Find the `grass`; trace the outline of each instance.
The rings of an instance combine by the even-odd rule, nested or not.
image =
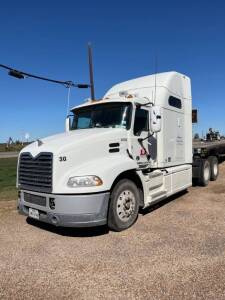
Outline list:
[[[21,151],[23,147],[26,147],[24,146],[28,145],[28,143],[24,143],[23,145],[19,144],[14,144],[9,146],[11,147],[7,148],[6,144],[0,144],[0,152],[11,152],[9,151],[17,152]]]
[[[18,158],[2,158],[4,159],[0,159],[0,201],[3,200],[14,200],[17,198],[16,179],[17,159]]]

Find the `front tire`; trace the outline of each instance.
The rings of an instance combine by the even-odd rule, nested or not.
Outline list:
[[[120,231],[124,230],[128,228],[134,224],[138,216],[139,207],[140,201],[140,195],[137,186],[130,180],[126,179],[122,179],[116,184],[111,193],[110,200],[109,210],[108,215],[108,227],[115,231]]]

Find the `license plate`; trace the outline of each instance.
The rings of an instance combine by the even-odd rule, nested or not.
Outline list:
[[[39,220],[39,214],[38,210],[31,208],[29,208],[29,217]]]

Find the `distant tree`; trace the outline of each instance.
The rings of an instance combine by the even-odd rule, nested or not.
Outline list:
[[[196,138],[196,140],[200,138],[198,133],[195,133],[194,138],[195,140]]]
[[[10,136],[6,144],[6,148],[8,148],[13,144],[13,140]]]

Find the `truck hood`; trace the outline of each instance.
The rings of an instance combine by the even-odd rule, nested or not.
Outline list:
[[[73,193],[86,193],[97,192],[109,190],[114,180],[118,175],[126,170],[136,168],[136,162],[129,157],[127,153],[129,135],[127,130],[122,128],[95,128],[91,129],[82,129],[55,135],[34,142],[22,150],[20,153],[29,152],[35,160],[39,153],[48,152],[53,153],[52,175],[52,193],[72,194]],[[90,187],[87,189],[86,187],[82,187],[74,189],[67,185],[69,178],[76,176],[85,176],[87,175],[95,175],[100,177],[103,181],[103,185]]]
[[[116,135],[118,138],[126,136],[126,130],[121,128],[94,128],[92,129],[82,129],[58,134],[41,139],[38,140],[29,145],[22,150],[21,153],[26,152],[30,152],[34,156],[41,152],[47,152],[60,153],[64,152],[81,144],[84,142],[88,142],[89,145],[98,141],[96,140],[104,140],[105,138],[110,139],[111,137],[114,141]]]

